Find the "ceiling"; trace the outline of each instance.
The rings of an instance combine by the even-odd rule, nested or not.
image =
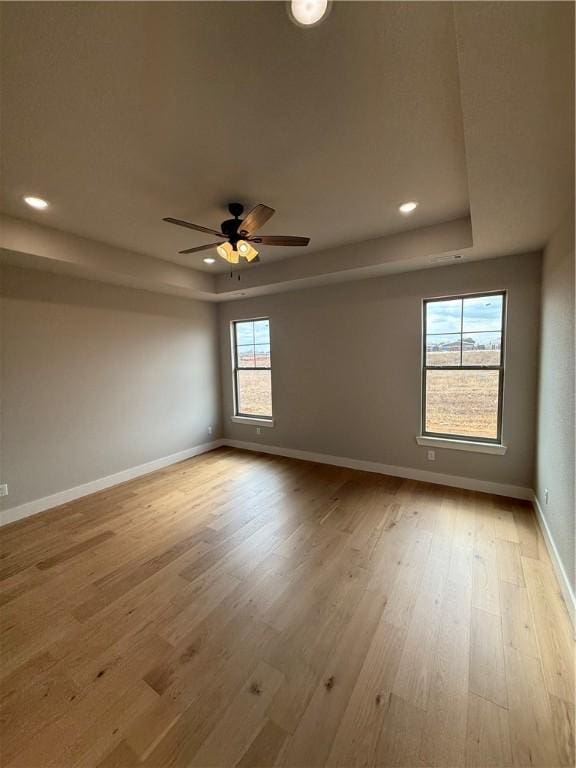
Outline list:
[[[4,210],[12,215],[48,221],[22,204],[22,194],[35,194],[51,201],[50,226],[201,269],[206,253],[178,256],[176,251],[215,239],[163,223],[163,216],[179,217],[215,228],[227,217],[226,202],[266,203],[278,211],[262,232],[310,236],[313,250],[380,236],[415,224],[397,212],[398,203],[416,198],[422,203],[416,218],[420,225],[455,218],[469,210],[452,7],[448,4],[336,3],[326,23],[315,29],[298,28],[289,20],[284,3],[13,3],[4,6]],[[301,253],[300,249],[261,248],[265,262]]]
[[[178,257],[177,250],[209,242],[211,238],[161,222],[167,215],[218,228],[229,201],[264,202],[278,211],[261,232],[311,236],[308,249],[261,247],[261,264],[248,267],[255,278],[284,258],[305,266],[314,253],[472,216],[473,254],[478,257],[539,249],[549,237],[573,190],[573,4],[565,3],[336,2],[324,24],[309,30],[291,24],[283,2],[3,3],[2,86],[3,133],[1,206],[4,213],[140,254],[211,272],[230,270],[222,260],[209,267],[201,260],[208,252]],[[37,213],[22,203],[25,193],[49,199],[49,210]],[[415,198],[421,205],[411,217],[400,216],[397,204]]]

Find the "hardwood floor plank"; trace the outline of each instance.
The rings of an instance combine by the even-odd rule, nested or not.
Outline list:
[[[496,544],[498,571],[500,580],[521,586],[524,586],[524,579],[523,575],[520,551],[520,545],[510,541],[502,539],[497,539]]]
[[[385,705],[389,700],[393,683],[396,675],[407,631],[386,623],[384,613],[375,632],[333,743],[326,765],[342,768],[351,768],[375,764],[379,735],[388,709]]]
[[[513,765],[508,718],[508,710],[498,706],[489,701],[471,693],[468,700],[466,756],[465,765],[470,768],[489,768]]]
[[[529,597],[532,608],[546,685],[549,692],[562,699],[574,703],[575,699],[574,684],[574,644],[569,625],[566,619],[566,609],[549,562],[545,562],[531,558],[523,558],[522,563]]]
[[[218,725],[202,745],[190,765],[195,766],[233,766],[240,760],[264,724],[266,711],[274,695],[282,683],[283,678],[282,674],[264,662],[260,662],[239,693],[221,719]]]
[[[115,535],[114,531],[103,531],[103,532],[62,551],[57,554],[38,562],[35,566],[40,570],[46,570],[64,562],[66,562],[75,557],[107,540]]]
[[[570,703],[563,700],[551,694],[550,699],[553,726],[558,754],[560,759],[560,765],[567,768],[572,768],[576,763],[575,746],[576,738],[574,706]]]
[[[521,555],[538,559],[540,552],[538,523],[537,522],[533,510],[525,505],[516,504],[513,513],[519,540]]]
[[[478,609],[473,609],[472,614],[469,691],[487,699],[497,705],[506,708],[508,704],[507,695],[506,675],[504,663],[504,646],[502,636],[501,617]]]
[[[343,714],[377,626],[387,599],[384,593],[378,601],[370,591],[365,591],[353,614],[349,625],[326,668],[324,678],[318,686],[293,735],[289,740],[283,757],[285,766],[302,765],[306,764],[321,765],[326,761],[341,718]]]
[[[496,503],[496,516],[494,522],[495,530],[495,534],[497,538],[518,544],[520,543],[519,535],[516,526],[514,515],[511,509],[507,508],[503,505]]]
[[[393,692],[405,701],[425,711],[427,704],[434,667],[434,650],[436,645],[439,627],[442,619],[441,609],[450,559],[450,541],[434,537],[431,547],[422,583],[413,612],[396,678],[393,687]]]
[[[441,608],[442,619],[436,647],[433,656],[433,669],[420,751],[420,756],[425,765],[450,767],[464,764],[466,740],[471,621],[472,573],[472,548],[453,547],[444,598]]]
[[[418,530],[406,549],[405,553],[397,561],[399,572],[385,609],[385,619],[388,624],[401,628],[408,628],[418,593],[420,584],[422,580],[432,540],[432,534],[424,530]]]
[[[548,694],[545,685],[539,660],[524,656],[508,645],[505,649],[506,669],[508,685],[509,719],[511,746],[515,766],[556,766],[561,763],[556,745],[556,736]]]
[[[473,604],[475,608],[496,614],[500,614],[499,582],[497,566],[497,555],[495,541],[478,543],[474,546],[473,583]]]
[[[271,720],[267,720],[262,727],[242,757],[235,765],[239,768],[268,768],[274,765],[279,754],[287,738],[287,733],[284,731]]]
[[[114,748],[98,763],[97,768],[136,768],[139,764],[138,758],[130,748],[124,741],[122,741]]]
[[[500,588],[502,611],[502,621],[503,641],[505,645],[509,645],[517,650],[522,654],[536,658],[540,658],[538,646],[534,629],[534,623],[526,588],[507,582],[501,582]]]
[[[420,759],[419,753],[425,714],[422,710],[393,693],[392,692],[384,703],[385,712],[376,750],[375,766],[407,766],[416,767],[425,765]]]

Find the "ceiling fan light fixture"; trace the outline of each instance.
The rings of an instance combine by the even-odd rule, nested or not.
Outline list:
[[[248,261],[250,262],[258,256],[258,252],[251,244],[244,240],[240,240],[237,244],[237,249],[240,255]]]
[[[239,263],[239,254],[228,241],[216,247],[217,253],[224,259],[231,264],[235,264]]]
[[[328,13],[330,6],[329,0],[290,0],[289,5],[289,14],[293,22],[298,25],[309,27],[318,25],[324,20]]]

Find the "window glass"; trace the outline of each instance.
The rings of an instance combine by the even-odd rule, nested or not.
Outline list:
[[[443,435],[482,438],[494,440],[498,437],[497,423],[498,419],[499,371],[485,370],[428,370],[426,378],[426,401],[427,431]]]
[[[234,365],[234,380],[235,414],[264,418],[272,418],[270,325],[268,319],[260,319],[245,321],[237,321],[233,323]]]
[[[462,329],[461,327],[462,317],[462,299],[456,299],[454,300],[429,301],[426,306],[426,328],[427,334],[433,334],[460,333]]]
[[[424,301],[423,378],[423,434],[468,438],[495,442],[500,441],[504,366],[503,361],[503,337],[505,293],[497,293]]]

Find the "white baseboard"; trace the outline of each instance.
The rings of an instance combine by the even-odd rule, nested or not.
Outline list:
[[[94,493],[130,480],[214,449],[222,445],[223,441],[219,439],[208,443],[201,444],[177,453],[134,467],[119,472],[27,503],[0,511],[0,526],[5,525]]]
[[[230,447],[277,455],[314,462],[360,470],[436,484],[443,485],[531,501],[533,497],[532,489],[524,487],[444,474],[423,470],[335,456],[294,449],[228,439],[224,439],[222,443]]]
[[[561,560],[539,501],[534,492],[532,501],[543,536],[567,609],[574,627],[576,627],[576,598],[570,581]]]

